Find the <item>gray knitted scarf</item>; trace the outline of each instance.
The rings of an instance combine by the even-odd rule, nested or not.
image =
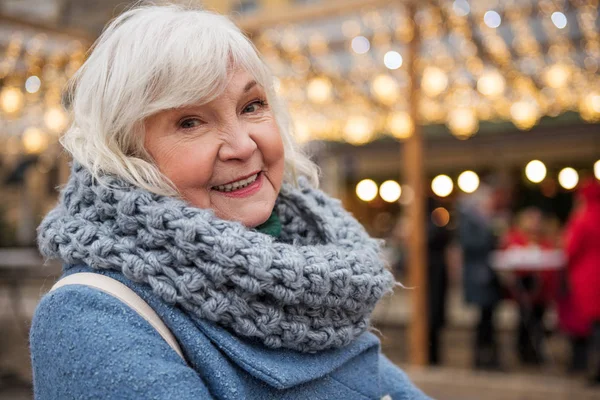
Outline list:
[[[100,185],[83,166],[75,163],[68,183],[62,192],[58,206],[48,214],[38,229],[39,248],[45,257],[63,259],[66,268],[83,263],[94,269],[120,270],[129,280],[146,284],[166,302],[177,305],[197,317],[215,322],[241,336],[257,339],[270,348],[281,347],[310,352],[347,345],[369,327],[369,317],[377,301],[392,288],[394,279],[381,260],[378,241],[370,238],[361,225],[334,200],[301,179],[298,189],[284,183],[274,209],[281,221],[282,231],[278,239],[245,227],[240,223],[219,219],[209,210],[193,207],[179,199],[154,194],[112,177],[108,185]]]

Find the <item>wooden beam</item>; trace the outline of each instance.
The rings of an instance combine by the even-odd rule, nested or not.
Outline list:
[[[427,253],[425,204],[426,204],[423,158],[423,136],[418,114],[419,92],[419,76],[417,70],[417,58],[419,54],[420,43],[418,26],[413,22],[417,7],[415,4],[409,4],[410,20],[413,24],[414,34],[408,48],[408,68],[410,76],[410,93],[409,102],[410,114],[415,126],[413,135],[407,139],[403,147],[401,157],[403,161],[404,182],[414,190],[414,198],[407,208],[407,215],[411,232],[408,241],[408,262],[409,284],[411,288],[411,318],[409,328],[409,359],[412,364],[423,366],[428,363],[427,281]]]

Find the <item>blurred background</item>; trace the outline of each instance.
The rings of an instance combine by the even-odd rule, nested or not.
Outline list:
[[[598,0],[395,0],[187,0],[181,4],[197,5],[231,16],[251,38],[276,76],[276,90],[289,104],[297,137],[322,169],[322,189],[341,200],[374,237],[385,239],[385,256],[398,281],[407,285],[382,301],[373,316],[385,353],[403,368],[425,392],[438,399],[599,399],[600,391],[585,379],[589,368],[591,325],[572,304],[565,239],[581,202],[577,194],[583,186],[594,188],[600,178],[600,24]],[[86,53],[106,23],[133,3],[122,0],[0,0],[0,335],[0,398],[32,398],[27,337],[30,321],[37,302],[59,276],[61,265],[41,261],[35,246],[35,228],[57,200],[57,189],[69,176],[69,161],[57,142],[70,120],[61,103],[63,86],[85,60]],[[484,275],[475,267],[485,263]]]

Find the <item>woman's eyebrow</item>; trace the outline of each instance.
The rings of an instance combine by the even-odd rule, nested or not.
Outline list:
[[[245,93],[249,91],[255,86],[257,85],[257,81],[255,80],[251,80],[253,81],[250,81],[245,85],[244,90],[243,92]]]

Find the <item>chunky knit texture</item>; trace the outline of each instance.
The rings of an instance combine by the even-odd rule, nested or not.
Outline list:
[[[234,222],[217,218],[212,211],[193,207],[179,199],[153,194],[114,177],[103,185],[98,183],[84,167],[75,163],[68,183],[62,192],[58,206],[47,215],[39,228],[38,239],[40,250],[45,257],[62,259],[67,265],[84,263],[95,269],[117,270],[133,281],[145,283],[166,302],[179,305],[188,312],[231,329],[238,335],[258,339],[271,348],[283,347],[308,352],[345,346],[369,327],[369,317],[377,301],[393,287],[393,278],[381,261],[379,243],[368,236],[361,225],[341,207],[340,202],[309,186],[305,179],[300,179],[299,188],[284,184],[275,206],[282,228],[279,240]]]

